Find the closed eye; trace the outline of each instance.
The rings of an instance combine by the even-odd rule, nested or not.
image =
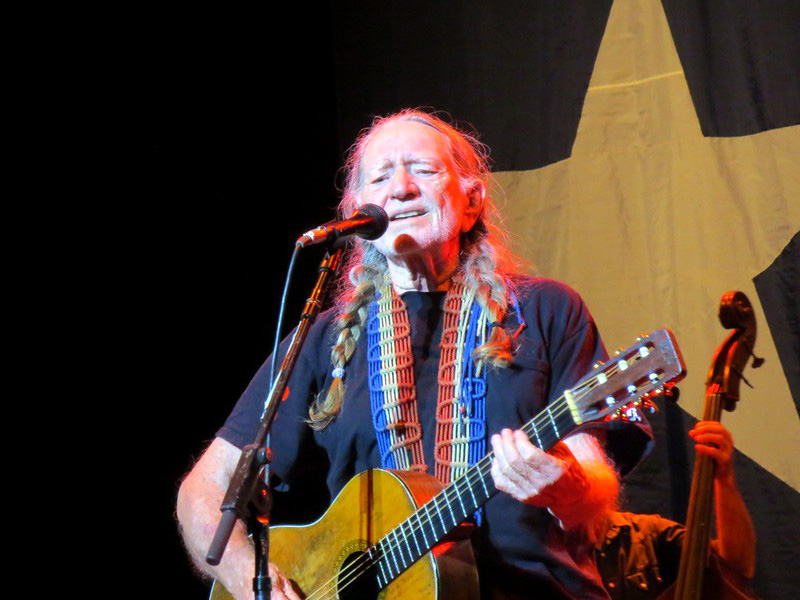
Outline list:
[[[436,168],[436,167],[429,164],[417,164],[412,166],[412,170],[415,175],[427,176],[431,176],[436,175],[440,173],[440,169]]]

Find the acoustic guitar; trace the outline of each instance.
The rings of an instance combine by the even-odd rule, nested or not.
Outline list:
[[[491,452],[446,487],[428,474],[372,468],[358,475],[345,486],[320,520],[306,526],[277,526],[270,529],[270,560],[280,566],[302,598],[318,599],[478,598],[478,579],[467,534],[460,534],[460,524],[497,493],[490,472],[493,455]],[[685,366],[675,338],[669,330],[663,329],[637,339],[637,343],[596,368],[521,428],[536,446],[546,451],[565,436],[587,422],[620,417],[631,405],[638,405],[670,383],[685,377]],[[210,599],[227,600],[232,596],[216,582]]]

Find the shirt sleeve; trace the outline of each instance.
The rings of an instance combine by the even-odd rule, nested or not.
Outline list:
[[[273,458],[270,467],[272,486],[279,490],[285,490],[301,481],[316,478],[323,472],[323,481],[326,459],[315,441],[313,432],[308,423],[308,409],[316,394],[320,392],[329,361],[330,345],[328,339],[332,317],[328,312],[322,314],[311,328],[289,379],[287,388],[279,405],[268,442]],[[265,404],[271,387],[269,378],[271,356],[259,368],[217,435],[240,448],[253,442],[260,426]],[[280,345],[277,365],[279,369],[293,336],[293,331]]]
[[[586,375],[592,371],[595,363],[607,361],[608,356],[596,324],[589,310],[577,292],[565,284],[545,279],[534,279],[529,300],[536,306],[528,309],[535,321],[531,324],[541,331],[551,369],[551,375],[548,402],[552,402],[559,398],[564,391],[572,388]],[[635,420],[600,421],[587,425],[582,429],[603,428],[606,432],[605,451],[622,476],[627,473],[651,450],[653,443],[653,431],[641,411],[636,411]]]

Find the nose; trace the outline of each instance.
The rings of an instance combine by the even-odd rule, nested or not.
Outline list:
[[[419,191],[413,178],[405,166],[399,166],[394,172],[391,183],[391,194],[394,199],[408,199],[416,197]]]

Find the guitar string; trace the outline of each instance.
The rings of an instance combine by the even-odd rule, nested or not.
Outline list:
[[[319,597],[319,593],[346,588],[376,563],[386,558],[390,549],[384,550],[382,543],[390,537],[402,537],[409,549],[408,538],[414,536],[425,527],[435,529],[435,524],[427,509],[428,505],[435,505],[441,526],[446,533],[447,531],[439,506],[443,497],[445,505],[450,505],[463,494],[463,487],[469,489],[480,479],[482,483],[490,470],[494,454],[490,452],[463,476],[448,486],[398,526],[381,538],[370,550],[379,550],[379,556],[364,553],[341,572],[337,583],[335,575],[309,596],[308,600]],[[521,429],[525,430],[529,426],[537,427],[533,422],[539,420],[539,426],[545,425],[549,419],[545,413],[555,413],[555,417],[559,418],[570,411],[569,407],[562,396],[550,407],[538,414]],[[409,529],[408,523],[416,516],[419,525],[410,525],[410,531],[399,531]],[[401,563],[405,561],[402,555],[402,550],[397,550],[401,557]],[[422,510],[425,514],[424,520],[418,516]],[[576,390],[588,387],[587,383],[583,386],[577,386]],[[393,543],[398,546],[402,541]],[[477,473],[479,477],[471,477]],[[457,527],[457,523],[450,528]]]
[[[433,528],[433,522],[426,507],[430,504],[439,504],[438,500],[440,496],[443,496],[448,507],[452,502],[454,496],[459,499],[463,494],[463,489],[466,484],[466,489],[470,490],[475,482],[479,479],[485,484],[484,480],[487,473],[485,468],[487,463],[491,464],[493,454],[491,453],[474,466],[476,467],[467,472],[464,477],[460,478],[427,503],[393,530],[388,533],[375,545],[370,550],[379,550],[381,555],[375,556],[370,553],[365,553],[355,561],[349,565],[349,572],[343,572],[345,577],[340,579],[341,584],[340,589],[344,589],[348,586],[365,571],[373,566],[373,564],[385,559],[388,553],[382,548],[382,542],[386,542],[395,546],[401,559],[400,563],[405,563],[405,559],[401,546],[403,542],[406,546],[408,555],[412,558],[413,554],[411,544],[407,541],[410,536],[414,536],[414,542],[419,553],[419,544],[416,535],[423,525],[429,525]],[[570,410],[568,403],[564,402],[563,395],[549,408],[541,412],[521,429],[525,430],[531,427],[536,428],[535,421],[539,420],[541,425],[549,419],[547,418],[561,417]],[[582,399],[597,383],[597,377],[595,376],[575,388],[575,399]],[[426,523],[423,524],[422,519],[418,516],[423,509],[425,509],[425,517]],[[411,519],[416,515],[419,526],[410,525]],[[440,513],[439,520],[444,530],[447,531],[441,516],[438,505],[436,511]],[[613,374],[616,372],[617,368],[610,368],[604,373]],[[388,540],[393,534],[395,538],[395,542],[388,542]],[[427,540],[423,532],[424,545],[427,546]],[[479,474],[477,478],[471,478],[475,473]],[[412,564],[422,556],[424,552],[412,562]],[[402,570],[391,578],[397,578]],[[330,579],[328,585],[336,585]],[[397,537],[402,537],[402,542],[397,541]],[[458,523],[455,523],[451,528],[457,527]],[[464,507],[462,502],[462,509],[467,512]],[[403,570],[409,567],[404,565]],[[556,437],[556,441],[559,439],[560,435]],[[526,433],[530,436],[530,432],[526,431]],[[455,494],[449,494],[453,490]],[[554,426],[557,434],[558,430]],[[323,592],[321,588],[318,592]],[[391,547],[389,551],[393,551]],[[391,564],[389,568],[391,572]]]
[[[362,555],[352,563],[341,573],[345,577],[340,577],[338,589],[345,589],[366,571],[380,561],[386,559],[388,553],[384,550],[382,542],[392,543],[397,547],[401,560],[401,564],[406,562],[400,544],[405,543],[409,556],[413,556],[413,551],[407,539],[413,535],[415,544],[419,547],[417,534],[425,525],[434,528],[434,524],[427,509],[428,504],[435,504],[439,515],[439,519],[444,531],[447,532],[438,506],[440,497],[444,497],[446,503],[449,507],[452,503],[454,496],[460,500],[465,486],[468,491],[479,478],[485,487],[486,466],[490,468],[494,453],[490,453],[466,473],[464,477],[458,479],[409,517],[405,521],[388,533],[376,544],[369,549],[379,551],[378,557],[369,552]],[[532,428],[536,429],[536,420],[540,421],[540,427],[553,418],[560,418],[572,409],[562,396],[550,407],[538,414],[522,428],[530,438],[530,432],[524,430]],[[595,376],[575,388],[575,398],[581,400],[597,383],[597,377]],[[322,586],[333,590],[337,589],[335,577]],[[403,542],[388,542],[390,536],[402,537]],[[409,525],[414,516],[417,516],[418,526]],[[326,590],[321,588],[310,595],[309,599]],[[425,515],[425,524],[418,514],[424,509]],[[605,373],[610,374],[617,368],[609,368]],[[428,545],[423,532],[424,546]],[[455,523],[451,528],[456,527],[459,523]],[[391,578],[397,578],[399,573]],[[474,473],[479,476],[473,478]],[[409,567],[403,565],[404,570]]]
[[[400,544],[406,544],[410,558],[414,553],[407,539],[413,535],[415,545],[419,547],[417,533],[427,527],[434,529],[435,525],[427,509],[428,505],[435,505],[444,532],[442,536],[458,526],[458,522],[446,529],[439,505],[441,497],[449,508],[453,504],[452,500],[458,499],[465,511],[461,498],[465,489],[469,492],[474,486],[475,482],[480,480],[485,488],[485,475],[490,472],[494,453],[490,452],[458,479],[435,496],[387,534],[349,565],[338,577],[334,576],[306,598],[310,600],[327,589],[345,589],[359,577],[375,565],[386,558],[388,553],[382,547],[384,541],[395,546],[400,557],[400,563],[406,563]],[[551,421],[557,434],[556,441],[561,437],[555,425],[555,419],[571,412],[572,408],[562,395],[549,407],[540,412],[521,428],[530,437],[530,429],[538,433],[537,420],[539,428]],[[582,400],[598,383],[598,373],[577,386],[573,390],[573,399]],[[612,376],[619,372],[618,360],[601,372],[607,376]],[[371,549],[380,551],[378,556],[371,554]],[[418,525],[412,525],[411,520],[416,516]],[[424,547],[429,545],[423,532]],[[395,537],[396,542],[387,542],[391,536]],[[636,354],[632,358],[640,360],[640,355]],[[419,515],[424,510],[424,521]],[[397,578],[402,570],[391,578]],[[402,536],[402,542],[396,540]],[[409,567],[403,565],[403,571]],[[337,578],[341,585],[337,587]]]
[[[485,477],[485,467],[491,464],[492,452],[480,461],[463,476],[448,486],[399,525],[382,537],[370,550],[377,550],[374,554],[364,553],[341,572],[338,578],[334,576],[327,581],[317,590],[308,596],[308,600],[324,597],[318,594],[336,593],[337,589],[345,589],[368,570],[383,560],[388,560],[389,552],[393,551],[392,547],[383,548],[389,538],[402,538],[405,542],[409,549],[408,555],[413,555],[407,540],[412,534],[416,541],[418,532],[425,528],[435,530],[435,524],[428,509],[430,505],[436,506],[435,514],[439,515],[440,525],[444,532],[448,531],[440,509],[443,497],[445,504],[450,505],[454,495],[451,492],[467,483],[474,483],[478,479],[470,477],[477,471],[484,471],[481,478]],[[399,545],[403,542],[389,542],[397,547],[397,551],[401,558],[400,564],[406,563]],[[403,531],[416,515],[419,526],[411,525],[411,532]],[[425,515],[422,519],[419,515],[422,511]],[[390,576],[393,569],[389,563]],[[456,491],[455,496],[461,495]],[[451,528],[457,526],[456,522]]]

